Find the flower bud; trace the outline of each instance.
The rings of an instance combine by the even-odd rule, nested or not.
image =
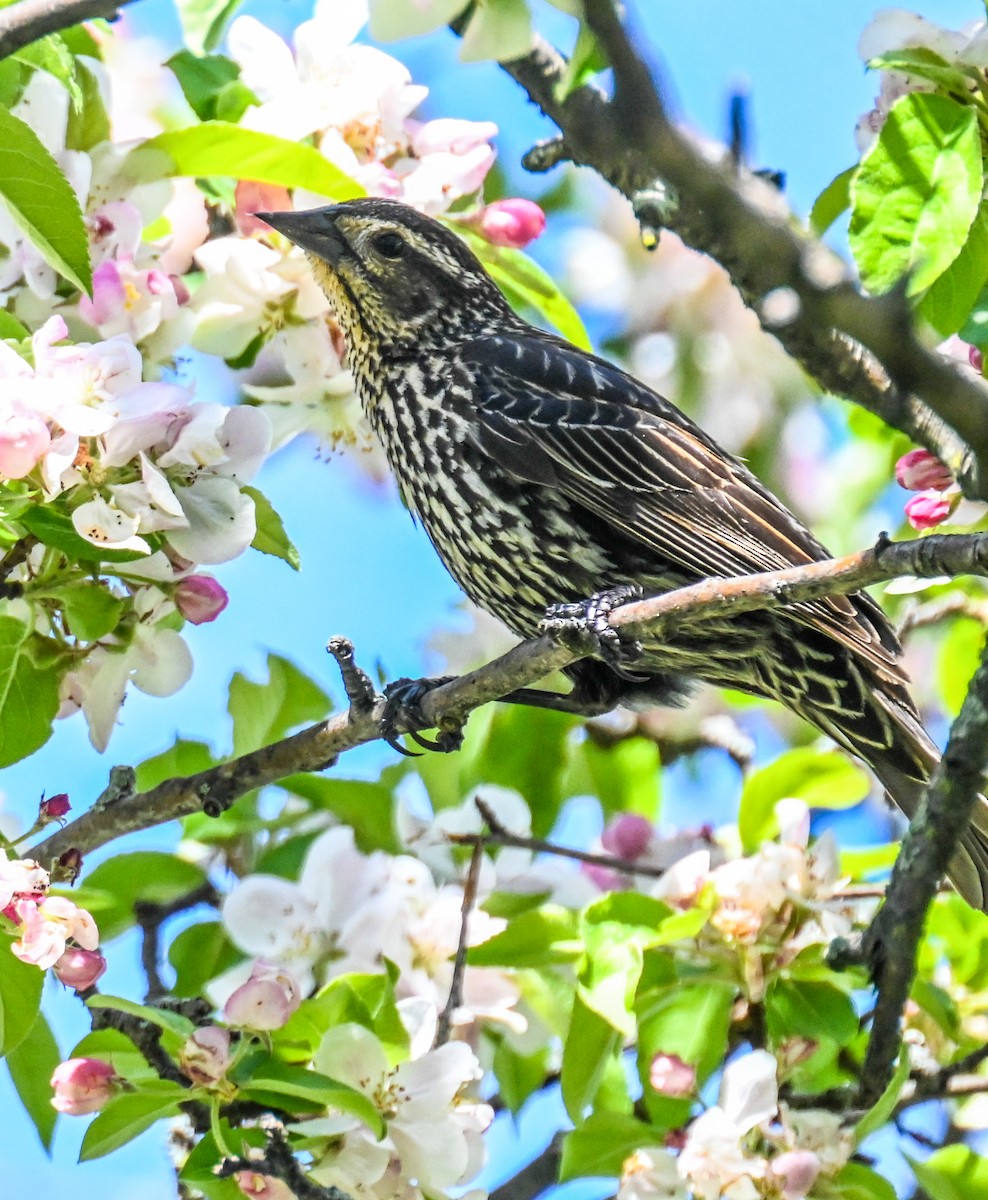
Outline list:
[[[526,246],[544,231],[546,223],[545,213],[536,203],[522,198],[512,198],[495,202],[485,207],[479,217],[478,227],[481,234],[492,244],[520,249]]]
[[[625,860],[634,860],[640,857],[646,850],[654,832],[652,824],[640,815],[626,813],[619,816],[607,826],[602,835],[601,840],[603,847],[608,853]]]
[[[224,1008],[224,1020],[235,1026],[243,1026],[256,1030],[269,1030],[280,1028],[298,1007],[302,999],[295,979],[288,972],[258,960],[254,967],[251,977],[230,995]]]
[[[783,1153],[771,1161],[770,1167],[772,1176],[781,1183],[783,1200],[802,1200],[812,1188],[821,1170],[821,1161],[816,1154],[808,1150],[796,1150]]]
[[[98,1111],[114,1095],[117,1077],[112,1066],[101,1060],[90,1058],[79,1058],[65,1061],[57,1067],[51,1078],[51,1085],[54,1091],[52,1105],[60,1112],[72,1115],[82,1115]]]
[[[64,818],[70,809],[69,796],[65,793],[61,793],[42,800],[39,807],[39,820],[46,823]]]
[[[236,1173],[235,1178],[240,1190],[247,1196],[257,1200],[294,1200],[295,1193],[282,1180],[256,1172],[247,1170]]]
[[[77,948],[68,948],[53,965],[54,973],[63,984],[81,992],[94,985],[106,970],[106,962],[100,951]]]
[[[179,1065],[183,1073],[196,1084],[208,1086],[217,1082],[224,1075],[230,1064],[230,1032],[222,1027],[212,1025],[197,1029],[187,1040],[179,1054]]]
[[[175,604],[182,616],[193,624],[198,625],[213,621],[227,606],[229,598],[225,589],[211,576],[195,574],[187,576],[178,583],[174,595]]]
[[[659,1052],[653,1058],[650,1066],[649,1079],[651,1087],[658,1093],[671,1097],[685,1097],[694,1093],[697,1080],[695,1068],[674,1054],[667,1054]]]
[[[32,411],[8,408],[0,420],[0,478],[18,479],[28,474],[46,453],[51,442],[51,436],[47,426],[40,416]]]
[[[973,345],[969,347],[968,355],[970,364],[976,371],[983,374],[984,364],[983,352],[979,347]]]
[[[942,491],[951,486],[954,481],[951,472],[939,458],[924,449],[916,449],[900,457],[895,466],[895,477],[900,486],[910,491],[923,491],[929,489]]]
[[[914,529],[921,531],[933,528],[943,522],[952,512],[957,500],[957,496],[946,496],[935,488],[917,493],[904,506],[908,521]]]

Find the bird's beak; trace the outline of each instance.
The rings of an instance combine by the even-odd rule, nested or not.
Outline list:
[[[320,208],[295,212],[256,212],[252,215],[259,218],[304,250],[326,261],[333,267],[350,250],[336,222],[340,209],[336,204]]]

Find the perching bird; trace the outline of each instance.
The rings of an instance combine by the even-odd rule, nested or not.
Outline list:
[[[536,635],[550,605],[580,603],[599,593],[641,588],[648,596],[706,578],[744,575],[825,559],[829,553],[780,501],[676,407],[625,372],[519,319],[464,241],[444,225],[394,200],[361,199],[300,213],[256,214],[304,249],[342,327],[361,404],[386,451],[404,501],[467,596],[524,639]],[[877,604],[863,592],[764,610],[696,625],[683,636],[643,642],[642,654],[626,669],[613,651],[566,667],[574,691],[562,698],[542,693],[544,705],[572,711],[602,712],[620,703],[640,708],[676,699],[694,678],[777,700],[868,763],[902,811],[912,816],[939,755],[909,695],[896,635]],[[951,880],[971,905],[985,909],[988,892],[988,804],[982,803],[951,865]]]

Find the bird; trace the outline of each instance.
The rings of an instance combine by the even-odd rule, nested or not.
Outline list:
[[[256,214],[303,251],[341,329],[358,397],[393,471],[401,497],[468,598],[523,639],[584,624],[596,652],[563,669],[573,688],[568,694],[527,689],[508,698],[571,712],[598,714],[620,705],[640,709],[681,701],[696,680],[780,702],[870,767],[897,806],[911,818],[940,757],[909,693],[897,636],[877,602],[864,592],[791,603],[702,623],[625,648],[606,620],[611,607],[634,595],[656,595],[705,579],[770,571],[830,558],[824,546],[769,489],[676,406],[618,367],[517,316],[463,237],[448,225],[390,198],[360,198],[309,210]],[[988,911],[988,803],[983,798],[948,871],[953,884],[972,907]]]

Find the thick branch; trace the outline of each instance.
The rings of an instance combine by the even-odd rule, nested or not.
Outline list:
[[[22,0],[0,11],[0,59],[5,58],[42,37],[71,27],[83,21],[98,18],[114,19],[119,9],[134,0]]]
[[[713,579],[616,609],[610,623],[636,637],[646,629],[674,645],[677,633],[708,620],[854,590],[899,576],[988,575],[988,535],[940,535],[898,543],[882,542],[879,546],[843,558],[733,579]],[[217,815],[248,791],[274,783],[293,773],[322,770],[345,751],[380,738],[384,703],[380,696],[369,708],[362,694],[360,704],[274,744],[190,776],[170,779],[142,794],[122,794],[114,802],[93,808],[31,849],[31,854],[45,864],[72,849],[84,854],[121,836],[203,810]],[[419,704],[430,728],[461,726],[472,710],[541,679],[574,661],[574,653],[545,636],[521,644],[492,662],[429,692]]]
[[[888,1084],[901,1043],[901,1016],[915,975],[917,950],[923,931],[928,907],[968,824],[988,770],[988,652],[986,648],[951,733],[944,755],[905,837],[887,889],[885,903],[866,934],[864,950],[870,962],[878,993],[860,1087],[864,1102],[874,1103]]]
[[[501,64],[562,132],[562,140],[530,152],[525,165],[544,170],[565,158],[594,169],[631,200],[645,228],[667,226],[691,246],[712,256],[728,270],[736,286],[789,353],[827,390],[847,396],[941,456],[964,480],[968,494],[988,499],[988,390],[970,373],[961,371],[918,339],[903,292],[870,298],[860,292],[841,260],[797,227],[771,187],[709,158],[671,122],[647,70],[615,12],[613,0],[586,0],[585,13],[614,68],[615,96],[612,102],[598,89],[588,85],[561,97],[565,60],[543,40],[526,56]],[[764,303],[773,293],[788,297],[789,317],[772,319],[773,305]]]

